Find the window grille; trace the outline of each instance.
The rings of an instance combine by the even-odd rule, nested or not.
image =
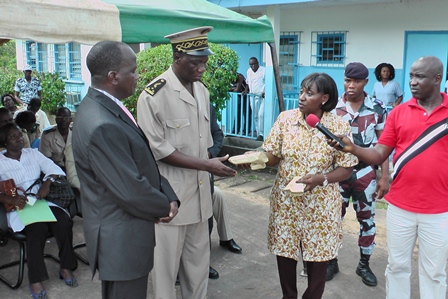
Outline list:
[[[312,32],[312,49],[311,53],[312,65],[317,66],[333,66],[337,67],[344,66],[345,62],[346,44],[346,31],[333,31],[319,32],[315,31],[317,32]]]
[[[24,49],[25,61],[27,65],[31,66],[32,69],[35,70],[37,69],[36,65],[37,57],[37,42],[27,41],[25,43]]]
[[[279,50],[279,65],[280,73],[282,84],[282,88],[284,93],[291,92],[296,92],[298,89],[298,82],[297,73],[299,57],[298,53],[299,53],[300,36],[301,32],[281,32]]]
[[[33,41],[26,41],[24,49],[25,49],[25,62],[32,67],[33,70],[40,72],[48,72],[48,55],[47,51],[48,45],[41,43],[37,43]]]
[[[68,54],[69,74],[68,78],[72,80],[80,80],[82,79],[81,74],[81,57],[80,44],[75,43],[72,43],[68,44]]]
[[[67,78],[67,62],[66,49],[66,45],[64,44],[56,44],[54,45],[55,59],[55,72],[57,72],[59,77],[65,79]]]

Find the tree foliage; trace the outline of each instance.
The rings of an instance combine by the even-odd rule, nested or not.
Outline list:
[[[7,42],[0,46],[0,68],[3,72],[4,69],[15,69],[16,67],[16,54],[15,41],[11,40]]]
[[[238,65],[238,56],[234,50],[219,44],[209,43],[209,47],[215,53],[208,58],[206,73],[203,76],[202,81],[207,87],[210,93],[210,100],[216,108],[217,116],[219,120],[221,118],[220,111],[224,108],[229,97],[229,89],[232,83],[236,80]],[[139,77],[135,94],[124,101],[124,105],[136,116],[136,106],[139,95],[150,82],[166,70],[172,64],[172,47],[168,44],[146,49],[137,54],[137,62]]]
[[[50,114],[55,114],[58,108],[62,107],[66,101],[65,88],[65,84],[63,80],[59,78],[57,73],[37,73],[37,74],[33,72],[33,76],[36,76],[40,81],[42,88],[41,94],[42,102],[41,109],[46,112]],[[9,68],[5,68],[0,74],[0,93],[10,93],[14,94],[14,88],[16,80],[24,76],[23,72],[15,69],[15,66],[13,69]]]
[[[48,114],[56,114],[57,109],[64,106],[66,99],[65,86],[65,82],[59,77],[57,73],[41,72],[37,76],[41,83],[42,88],[41,95],[42,101],[41,110],[45,111]]]
[[[2,67],[0,71],[0,92],[1,94],[8,93],[14,94],[14,90],[15,82],[18,78],[23,77],[23,72],[20,71],[16,69],[16,66],[12,67],[14,68],[10,68]]]

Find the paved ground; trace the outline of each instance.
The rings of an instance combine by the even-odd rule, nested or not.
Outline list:
[[[275,256],[270,254],[266,248],[266,238],[269,204],[268,198],[269,188],[272,184],[275,171],[264,170],[260,172],[240,173],[236,178],[220,180],[215,183],[223,190],[227,201],[235,240],[243,249],[243,254],[235,254],[219,246],[219,239],[215,229],[212,235],[212,245],[211,265],[219,271],[220,278],[209,282],[209,298],[214,299],[236,298],[241,299],[262,299],[281,298],[281,293],[275,261]],[[385,220],[385,209],[378,209],[376,218],[378,229],[377,244],[372,259],[371,267],[378,279],[378,286],[372,287],[365,286],[354,272],[359,258],[359,250],[357,246],[357,224],[351,207],[344,221],[344,243],[339,255],[340,273],[331,281],[327,283],[324,295],[324,299],[355,298],[363,298],[376,299],[385,298],[385,285],[384,272],[387,262],[387,251],[384,226]],[[66,287],[58,278],[58,264],[49,260],[46,262],[50,278],[45,284],[50,299],[68,299],[87,298],[100,299],[100,283],[96,276],[92,281],[90,269],[80,262],[78,269],[75,273],[79,282],[79,287],[75,288]],[[28,281],[25,274],[24,282],[18,290],[11,290],[0,282],[0,299],[30,298],[28,287]],[[18,256],[18,245],[14,242],[10,241],[6,247],[0,248],[0,264]],[[414,260],[412,283],[413,292],[412,299],[418,299],[418,282],[416,264]],[[74,230],[75,234],[75,243],[83,240],[82,233],[82,220],[76,217]],[[6,270],[1,270],[0,274],[12,279],[17,273],[17,267]],[[298,283],[299,293],[303,292],[306,286],[306,278],[298,276]],[[52,238],[47,247],[50,252],[54,252],[55,245]],[[147,298],[153,298],[150,290]],[[182,298],[179,291],[177,298]]]

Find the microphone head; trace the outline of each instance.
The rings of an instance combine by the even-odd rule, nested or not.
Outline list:
[[[314,126],[316,126],[318,122],[319,124],[319,119],[316,115],[312,114],[309,114],[306,118],[306,123],[310,126],[314,128],[316,127]]]

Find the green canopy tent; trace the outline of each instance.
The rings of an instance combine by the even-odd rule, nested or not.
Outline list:
[[[195,27],[208,25],[215,28],[209,35],[209,41],[217,43],[256,43],[267,42],[271,48],[280,111],[283,111],[283,101],[272,25],[266,16],[257,19],[253,19],[204,0],[56,0],[0,0],[2,11],[8,12],[8,15],[14,16],[14,20],[7,18],[0,19],[0,39],[18,39],[31,40],[44,43],[56,43],[77,42],[83,44],[93,44],[101,40],[117,40],[129,43],[168,43],[165,35]]]

